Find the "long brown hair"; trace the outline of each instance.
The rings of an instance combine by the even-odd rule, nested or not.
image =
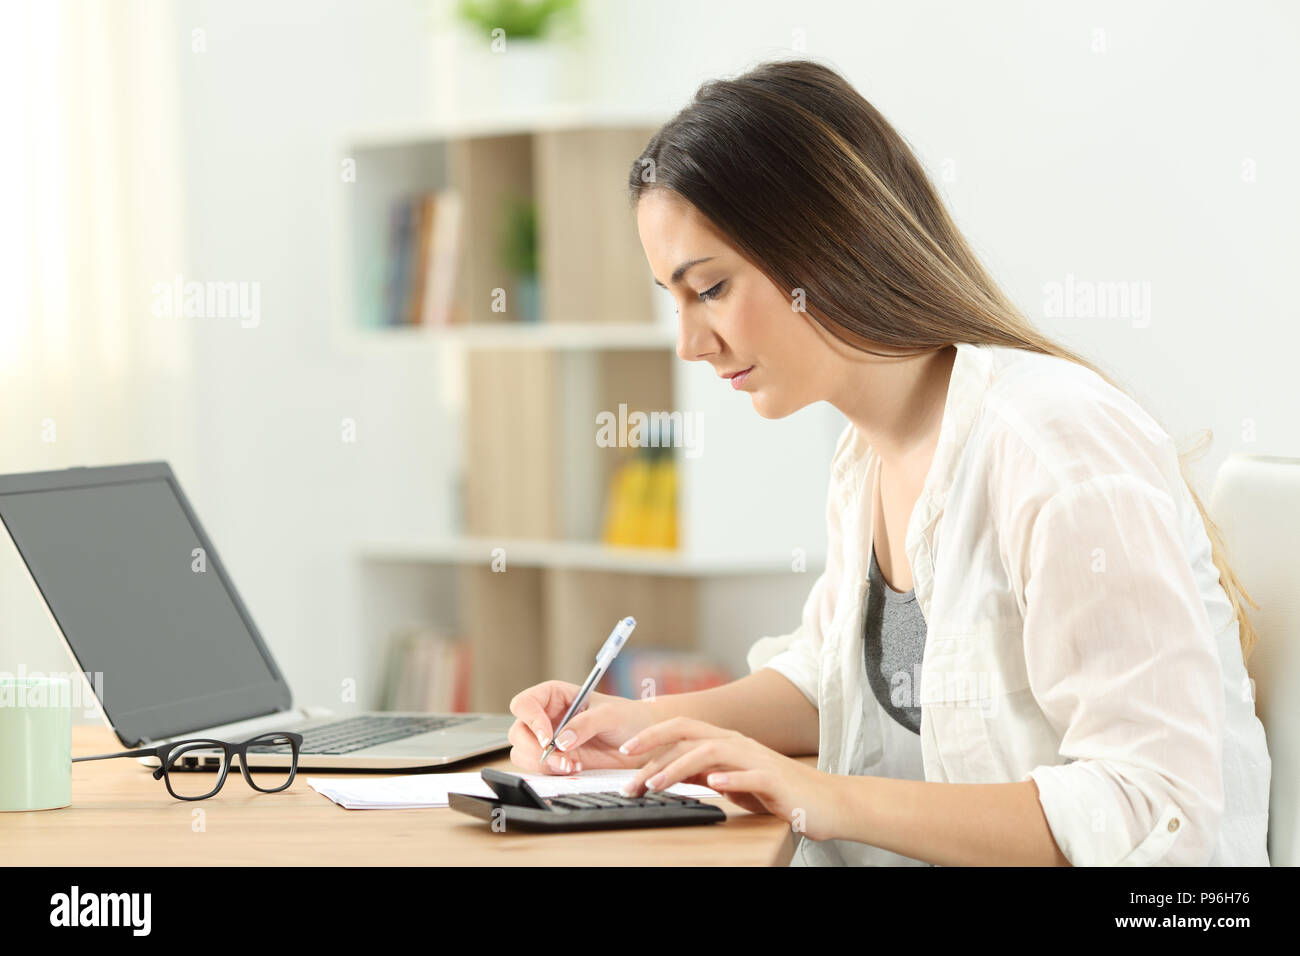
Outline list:
[[[913,151],[882,115],[837,72],[808,58],[765,63],[735,78],[710,80],[698,89],[692,101],[656,132],[631,168],[628,181],[633,207],[649,189],[669,189],[693,204],[747,258],[790,295],[802,289],[807,313],[843,342],[876,355],[921,354],[961,342],[1007,346],[1060,357],[1086,367],[1120,391],[1126,391],[1092,362],[1044,336],[999,289],[959,232]],[[1258,609],[1227,561],[1223,537],[1193,488],[1185,464],[1200,446],[1179,455],[1180,471],[1205,524],[1215,566],[1238,619],[1243,661],[1258,639],[1242,599]]]

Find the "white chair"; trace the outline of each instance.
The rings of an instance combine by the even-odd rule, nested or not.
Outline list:
[[[1265,729],[1272,766],[1268,842],[1270,861],[1274,866],[1300,866],[1300,459],[1234,454],[1222,464],[1217,474],[1208,510],[1224,536],[1230,562],[1259,610],[1246,605],[1260,640],[1247,662],[1247,671],[1255,683],[1256,712]]]

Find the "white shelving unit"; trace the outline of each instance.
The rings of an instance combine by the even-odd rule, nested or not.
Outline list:
[[[432,536],[380,533],[358,543],[364,631],[380,644],[400,624],[423,619],[465,633],[474,644],[473,708],[501,710],[521,687],[548,677],[577,678],[617,617],[637,616],[639,643],[704,649],[738,669],[746,647],[760,636],[791,630],[824,558],[826,469],[838,428],[833,412],[811,408],[778,423],[764,420],[706,365],[679,361],[671,299],[653,285],[625,198],[625,171],[662,117],[629,112],[565,109],[361,131],[339,145],[339,156],[354,160],[358,177],[338,215],[340,300],[353,305],[335,326],[342,347],[406,360],[415,355],[445,381],[444,400],[460,419],[463,447],[448,450],[448,472],[462,471],[463,516],[451,533]],[[510,282],[496,268],[490,224],[495,194],[510,188],[538,202],[543,322],[514,323],[467,304],[465,325],[380,327],[365,318],[376,258],[385,247],[389,205],[401,195],[448,185],[463,190],[469,224],[460,281],[472,291]],[[699,417],[699,449],[677,448],[679,547],[672,551],[607,546],[599,540],[605,490],[619,450],[597,447],[595,413],[616,410],[620,403],[645,411],[678,411]],[[430,497],[459,494],[451,485],[429,489]],[[493,557],[504,553],[507,571]]]

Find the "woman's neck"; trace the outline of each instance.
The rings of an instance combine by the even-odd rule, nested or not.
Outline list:
[[[883,462],[895,471],[905,470],[912,458],[932,456],[940,428],[957,350],[955,346],[948,346],[923,355],[898,358],[847,359],[837,378],[839,383],[830,400],[855,426]]]

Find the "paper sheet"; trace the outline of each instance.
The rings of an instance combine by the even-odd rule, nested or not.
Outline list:
[[[402,809],[448,807],[448,793],[455,792],[491,797],[495,795],[477,772],[419,774],[367,779],[334,779],[308,776],[307,783],[314,789],[345,809]],[[636,775],[636,770],[589,770],[566,776],[543,774],[521,774],[542,798],[579,793],[618,791]],[[716,797],[721,795],[708,787],[691,784],[675,784],[666,792],[689,797]]]

